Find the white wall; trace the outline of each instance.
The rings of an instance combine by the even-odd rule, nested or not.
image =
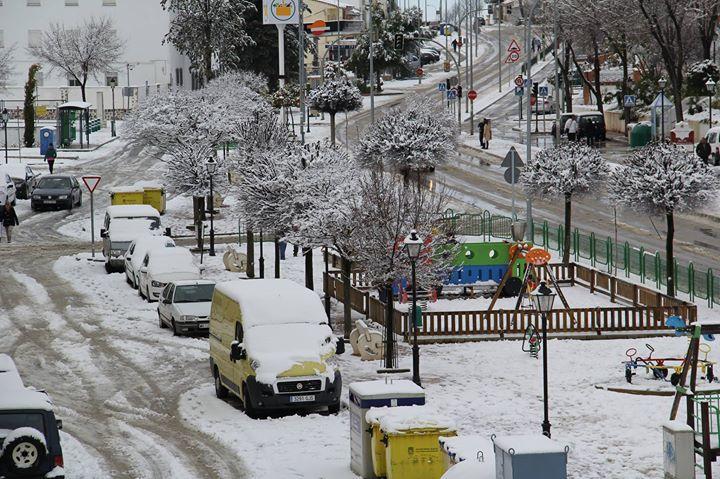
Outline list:
[[[116,6],[103,6],[109,0],[39,0],[41,6],[28,6],[27,3],[37,3],[38,0],[0,0],[0,39],[6,48],[15,44],[14,53],[13,71],[7,91],[0,91],[0,97],[9,100],[20,100],[24,96],[23,89],[29,66],[36,61],[27,51],[30,30],[46,30],[52,22],[61,23],[69,27],[81,23],[85,18],[106,16],[112,19],[119,36],[125,43],[125,49],[120,63],[112,68],[118,75],[118,87],[128,86],[128,73],[126,65],[130,63],[129,85],[139,87],[140,95],[144,96],[146,83],[153,92],[157,87],[166,88],[171,84],[175,86],[175,68],[183,68],[183,88],[190,88],[191,82],[187,60],[168,44],[163,45],[162,40],[168,29],[170,14],[162,10],[159,0],[115,0]],[[69,100],[80,99],[80,87],[68,87],[67,77],[57,71],[50,72],[44,66],[42,84],[39,90],[40,103],[53,104],[60,99],[61,93],[58,87],[67,87]],[[87,82],[90,87],[102,87],[106,99],[110,100],[110,88],[105,88],[106,82],[105,74],[101,73]],[[122,103],[121,88],[116,88],[116,105],[119,109]],[[94,102],[96,88],[89,88],[87,94],[87,101]],[[66,3],[77,3],[77,6],[66,6]],[[106,100],[106,109],[111,103]]]

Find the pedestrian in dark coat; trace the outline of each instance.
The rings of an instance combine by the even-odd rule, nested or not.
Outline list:
[[[457,50],[458,43],[456,39],[455,38],[452,42],[453,53],[454,52],[458,51]]]
[[[696,147],[696,154],[707,164],[709,160],[712,150],[710,145],[707,141],[707,138],[703,137]]]
[[[478,125],[478,129],[479,137],[481,148],[485,148],[484,134],[485,120],[486,119],[482,119],[479,123]]]
[[[52,143],[51,143],[46,151],[45,156],[45,161],[48,163],[49,173],[53,175],[54,163],[57,156],[57,153]]]
[[[19,220],[15,210],[11,203],[7,201],[3,208],[0,211],[0,221],[5,230],[8,243],[10,243],[11,239],[12,231],[15,226],[19,225]]]

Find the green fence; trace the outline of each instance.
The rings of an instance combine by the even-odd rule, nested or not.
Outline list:
[[[585,260],[594,267],[621,276],[636,276],[642,284],[651,285],[658,289],[666,286],[667,268],[663,253],[652,251],[648,251],[642,246],[635,246],[627,242],[617,243],[609,236],[597,236],[594,232],[586,233],[574,228],[571,235],[571,256],[576,261]],[[474,214],[457,214],[448,209],[443,219],[458,235],[477,236],[487,241],[491,238],[511,239],[511,218],[486,211]],[[696,270],[692,262],[684,263],[675,259],[674,277],[677,290],[688,295],[691,302],[697,299],[707,301],[707,305],[711,308],[720,303],[720,281],[711,268],[704,270]],[[553,227],[544,221],[528,226],[529,239],[537,246],[563,254],[564,250],[564,225]]]

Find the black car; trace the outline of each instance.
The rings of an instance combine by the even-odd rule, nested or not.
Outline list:
[[[67,174],[54,174],[42,177],[38,182],[31,196],[31,209],[34,211],[50,208],[55,209],[71,209],[82,204],[82,192],[79,183],[75,177]]]

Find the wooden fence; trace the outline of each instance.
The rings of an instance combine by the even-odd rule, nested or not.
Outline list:
[[[592,292],[608,295],[612,302],[623,302],[627,304],[614,307],[574,308],[553,310],[548,316],[548,332],[557,336],[581,337],[609,335],[643,335],[666,334],[665,319],[672,315],[678,315],[690,322],[697,318],[696,306],[642,286],[627,282],[600,271],[581,265],[572,263],[568,265],[552,264],[550,268],[559,283],[587,287]],[[491,311],[446,311],[424,312],[419,334],[426,341],[432,341],[513,337],[522,335],[529,324],[540,325],[541,318],[535,310],[495,310]],[[353,272],[351,277],[350,302],[353,309],[375,322],[385,325],[384,303],[370,295],[361,272]],[[328,278],[328,295],[344,303],[340,272],[331,271]],[[394,310],[394,330],[399,334],[410,336],[408,313]],[[546,280],[544,271],[540,278]]]

